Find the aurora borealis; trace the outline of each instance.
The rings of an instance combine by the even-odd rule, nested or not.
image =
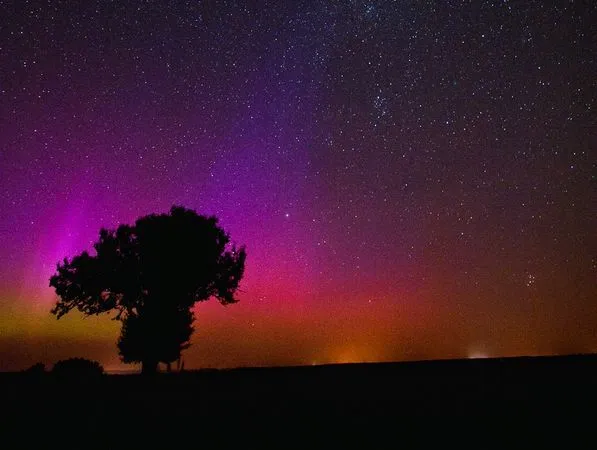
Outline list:
[[[597,7],[590,1],[569,2],[261,1],[102,1],[45,1],[0,2],[0,355],[0,371],[73,356],[93,357],[109,368],[120,367],[115,343],[119,325],[105,317],[84,319],[74,314],[58,321],[48,313],[55,299],[47,283],[60,259],[90,248],[101,227],[113,228],[150,212],[166,212],[174,203],[217,216],[234,241],[247,246],[247,269],[237,304],[225,308],[213,301],[198,306],[193,346],[183,354],[188,368],[568,353],[597,351]]]

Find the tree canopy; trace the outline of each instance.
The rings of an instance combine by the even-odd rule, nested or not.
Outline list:
[[[244,247],[238,248],[231,244],[228,234],[219,227],[216,218],[199,215],[192,210],[174,205],[168,214],[150,215],[139,218],[134,225],[121,225],[115,230],[102,229],[98,240],[94,245],[95,254],[84,252],[57,265],[57,273],[49,281],[59,298],[51,312],[59,318],[76,308],[87,316],[114,312],[114,319],[122,321],[122,329],[118,344],[119,352],[124,362],[142,362],[144,372],[154,372],[159,362],[169,363],[179,358],[182,350],[188,347],[193,328],[194,315],[191,309],[194,304],[213,297],[225,305],[237,302],[235,295],[244,272],[246,253]]]

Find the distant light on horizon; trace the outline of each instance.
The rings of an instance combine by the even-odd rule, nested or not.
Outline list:
[[[473,350],[468,351],[468,359],[482,359],[489,358],[491,357],[489,353],[485,351],[477,349]]]

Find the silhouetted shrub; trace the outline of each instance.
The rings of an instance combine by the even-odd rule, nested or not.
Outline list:
[[[24,370],[23,373],[30,375],[40,375],[45,374],[45,366],[43,363],[39,362]]]
[[[104,368],[98,362],[82,358],[70,358],[70,359],[58,361],[54,366],[52,370],[52,374],[62,377],[75,378],[97,378],[104,374]]]

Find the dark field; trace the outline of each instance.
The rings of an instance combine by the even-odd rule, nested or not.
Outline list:
[[[25,424],[41,423],[56,430],[64,427],[96,433],[102,429],[107,433],[142,425],[142,438],[176,427],[186,431],[209,429],[211,425],[230,425],[231,434],[237,428],[234,424],[253,425],[273,433],[279,423],[299,427],[302,435],[309,432],[306,423],[330,431],[329,424],[340,423],[343,430],[366,430],[384,423],[402,424],[406,422],[424,424],[443,422],[461,423],[463,433],[468,433],[469,424],[485,422],[501,426],[509,423],[524,427],[530,424],[562,423],[573,418],[593,418],[597,397],[597,357],[593,355],[574,356],[463,360],[397,363],[359,364],[301,367],[201,371],[159,375],[149,379],[136,375],[110,375],[97,379],[59,380],[49,374],[38,376],[12,373],[0,374],[5,429],[14,429]]]

